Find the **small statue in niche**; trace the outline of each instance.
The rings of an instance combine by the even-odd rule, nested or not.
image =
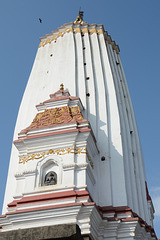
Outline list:
[[[49,172],[45,175],[44,184],[46,186],[50,185],[54,185],[57,184],[57,174],[55,172],[51,171]]]

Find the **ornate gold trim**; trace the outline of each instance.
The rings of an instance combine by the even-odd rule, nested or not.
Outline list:
[[[62,38],[64,34],[67,33],[72,32],[73,34],[73,28],[71,27],[69,28],[68,28],[61,32],[59,32],[51,37],[46,39],[46,40],[40,42],[39,47],[42,47],[40,46],[44,47],[47,43],[51,43],[52,41],[57,40],[57,38],[61,36]]]
[[[99,34],[97,35],[103,34],[103,30],[101,29],[96,30],[96,28],[91,29],[85,28],[81,29],[80,27],[72,29],[74,28],[71,27],[69,28],[68,28],[61,32],[59,32],[51,37],[46,39],[46,40],[40,42],[39,47],[40,49],[40,47],[44,47],[45,45],[49,43],[49,45],[52,41],[57,40],[57,38],[61,36],[62,38],[64,34],[67,33],[71,32],[75,34],[80,33],[82,32],[83,34],[88,33],[92,35],[94,33]]]
[[[113,50],[117,49],[115,47],[115,45],[112,45]]]
[[[103,30],[102,29],[98,29],[97,32],[98,35],[103,34]]]
[[[79,33],[83,33],[83,34],[87,33],[91,35],[94,33],[99,34],[97,35],[104,34],[103,29],[96,29],[96,27],[91,29],[85,28],[80,29],[82,28],[80,27],[75,28],[69,27],[71,28],[68,28],[61,32],[59,32],[51,37],[46,39],[46,40],[40,42],[39,47],[44,47],[46,44],[50,43],[49,44],[53,41],[58,39],[57,38],[61,36],[62,38],[64,34],[67,33],[71,32],[75,34]],[[113,50],[116,50],[116,53],[119,54],[119,50],[116,48],[115,43],[112,46]],[[112,40],[107,38],[106,34],[105,36],[105,40],[110,44],[112,44]]]
[[[70,108],[67,106],[63,107],[50,109],[46,109],[42,112],[38,113],[37,114],[30,125],[26,129],[22,130],[26,132],[32,129],[36,129],[37,128],[56,125],[61,124],[65,124],[76,121],[79,121],[83,119],[79,106],[72,107]]]
[[[40,159],[47,155],[53,154],[60,155],[73,154],[86,154],[89,162],[92,168],[94,168],[94,165],[87,151],[86,147],[79,148],[71,147],[70,148],[60,149],[55,150],[51,149],[49,151],[38,153],[32,154],[25,156],[19,158],[19,164],[23,163],[24,164],[31,160],[38,159]]]
[[[64,83],[60,84],[60,90],[64,90],[64,84],[62,84]]]
[[[79,14],[74,22],[75,24],[80,23],[84,22],[83,21],[83,11],[79,11]]]
[[[88,33],[88,28],[85,28],[81,29],[81,30],[83,34]]]
[[[89,29],[89,34],[93,35],[91,34],[96,33],[97,33],[97,31],[94,27],[93,29]]]
[[[77,33],[81,33],[81,29],[79,28],[74,28],[74,31],[72,31],[76,34]]]

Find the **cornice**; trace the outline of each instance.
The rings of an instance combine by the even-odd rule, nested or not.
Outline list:
[[[106,219],[102,217],[100,212],[94,202],[69,203],[56,205],[45,206],[28,208],[24,209],[14,210],[17,203],[21,205],[23,203],[27,204],[28,202],[33,200],[30,198],[25,198],[22,202],[19,200],[12,203],[10,207],[13,208],[13,211],[9,212],[5,215],[0,216],[1,231],[5,231],[6,228],[12,230],[14,225],[14,230],[19,228],[19,222],[21,225],[21,229],[25,228],[27,222],[29,228],[39,224],[40,227],[42,224],[49,225],[52,218],[52,224],[55,225],[60,221],[63,221],[63,223],[69,223],[73,221],[77,222],[81,230],[82,234],[90,234],[95,239],[109,239],[113,238],[113,233],[116,239],[130,239],[131,236],[138,240],[147,239],[152,240],[157,240],[156,234],[151,226],[147,226],[138,216],[118,218]],[[121,214],[124,210],[125,212],[124,207],[117,207],[119,212],[121,208]],[[43,201],[43,199],[35,198],[34,201]],[[73,197],[75,197],[75,193],[71,193]]]
[[[68,23],[70,24],[65,24],[61,27],[54,31],[50,34],[45,35],[45,37],[41,37],[40,40],[39,48],[42,47],[43,47],[47,44],[56,43],[56,41],[59,37],[63,37],[64,35],[68,33],[77,34],[87,34],[91,35],[93,34],[102,35],[100,34],[104,35],[105,41],[112,45],[113,50],[115,50],[118,55],[120,51],[119,47],[107,32],[108,31],[104,31],[104,28],[102,24],[98,25],[94,24],[90,24],[84,23],[85,24]]]

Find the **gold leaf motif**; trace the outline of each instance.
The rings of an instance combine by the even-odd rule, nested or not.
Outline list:
[[[66,124],[74,121],[78,121],[83,119],[79,106],[72,107],[70,108],[67,106],[63,107],[50,109],[47,109],[43,112],[37,114],[30,125],[30,126],[25,129],[26,131],[30,131],[29,130],[43,127],[48,126],[48,127],[51,126],[64,123]]]
[[[88,33],[88,29],[87,28],[83,28],[85,29],[82,29],[82,32],[83,34]]]
[[[86,149],[86,147],[78,148],[73,147],[69,148],[53,150],[51,148],[49,151],[45,152],[38,153],[32,154],[19,158],[19,164],[23,163],[24,164],[31,160],[43,158],[46,155],[54,154],[59,155],[73,154],[87,154],[87,157],[92,168],[94,167],[93,163]]]
[[[113,50],[115,50],[115,45],[112,45]]]
[[[74,33],[76,34],[77,33],[81,33],[81,29],[79,28],[74,28]]]
[[[41,47],[45,47],[44,46],[49,43],[50,44],[53,40],[57,40],[58,37],[64,37],[62,36],[66,33],[72,32],[73,34],[73,28],[71,27],[66,29],[64,30],[66,31],[60,32],[59,32],[51,37],[52,38],[47,38],[47,39],[41,42],[40,41],[39,48]]]
[[[79,121],[77,120],[82,120],[83,118],[83,117],[80,110],[79,106],[76,106],[71,108],[71,113],[73,117],[74,120]]]
[[[72,117],[68,106],[67,107],[63,107],[51,109],[48,109],[41,113],[38,113],[29,127],[25,129],[28,130],[38,128],[45,126],[49,126],[57,124],[68,123],[75,119]],[[77,112],[77,118],[79,118],[80,114],[81,113]]]
[[[95,29],[90,29],[89,32],[90,34],[97,33],[96,29],[94,28]]]
[[[98,29],[97,32],[98,35],[103,34],[103,30],[102,29]]]
[[[55,150],[51,149],[49,151],[45,152],[38,153],[32,154],[19,158],[19,164],[23,163],[24,164],[31,160],[37,159],[41,159],[42,158],[46,155],[54,154],[59,155],[73,154],[87,154],[87,157],[90,164],[93,169],[94,167],[94,165],[86,149],[86,147],[79,148],[71,147],[70,148],[60,149]]]

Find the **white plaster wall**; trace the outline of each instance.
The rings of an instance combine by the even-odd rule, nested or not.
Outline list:
[[[63,83],[66,90],[67,88],[71,95],[80,97],[85,108],[84,114],[90,122],[97,141],[97,144],[100,151],[99,156],[97,167],[97,178],[98,182],[96,185],[98,194],[97,204],[103,206],[123,206],[128,205],[132,207],[147,221],[147,216],[143,215],[146,207],[144,184],[145,176],[140,144],[133,112],[130,99],[127,104],[128,110],[131,115],[132,121],[128,119],[125,111],[126,105],[122,96],[122,89],[119,83],[121,76],[125,82],[121,64],[118,72],[115,63],[117,57],[114,53],[111,44],[105,43],[103,34],[98,35],[95,33],[91,34],[85,33],[83,38],[80,33],[64,33],[63,37],[58,37],[56,41],[39,48],[35,60],[21,104],[17,119],[14,136],[14,140],[17,139],[18,132],[27,127],[32,121],[37,112],[35,106],[49,98],[49,94],[56,92],[59,88],[60,84]],[[18,152],[13,144],[12,150],[4,202],[3,213],[6,213],[6,205],[11,202],[15,193],[16,183],[14,175],[18,170]],[[139,179],[138,181],[134,174],[134,163],[131,154],[133,145],[135,146],[137,155],[136,166]],[[69,171],[65,170],[64,173],[65,184],[68,185],[70,180],[74,185],[74,175]],[[128,131],[131,125],[131,121],[135,131],[134,145],[130,138]],[[107,159],[103,162],[100,160],[103,155]],[[96,26],[88,26],[88,28],[96,28]],[[90,97],[85,96],[89,91]],[[86,81],[86,77],[91,78]],[[125,90],[128,96],[129,92]],[[79,182],[79,176],[76,181]],[[141,190],[142,196],[139,196]],[[53,54],[52,58],[49,54]]]
[[[145,183],[145,178],[146,180],[145,173],[144,164],[140,142],[133,109],[130,98],[126,80],[124,74],[122,66],[119,55],[117,55],[110,45],[107,44],[107,47],[110,58],[110,62],[113,74],[116,92],[118,103],[120,118],[122,136],[123,148],[124,164],[127,193],[127,197],[129,205],[132,209],[150,224],[148,215],[146,194]],[[120,65],[116,66],[116,61],[118,61]]]

